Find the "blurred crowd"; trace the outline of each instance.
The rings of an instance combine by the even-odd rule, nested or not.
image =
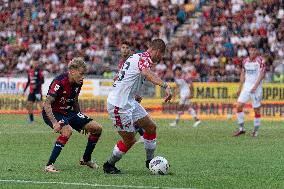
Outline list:
[[[182,65],[184,71],[192,77],[194,81],[238,81],[243,57],[248,55],[248,48],[251,43],[256,43],[261,54],[265,57],[267,69],[266,81],[284,82],[284,31],[284,3],[280,0],[213,0],[207,1],[205,5],[201,6],[205,0],[143,0],[139,1],[127,0],[56,0],[49,1],[39,0],[25,0],[11,1],[5,0],[0,3],[0,75],[13,75],[25,73],[31,59],[38,59],[45,72],[51,74],[56,74],[65,70],[68,62],[74,57],[80,56],[84,58],[88,65],[88,74],[103,77],[112,77],[116,71],[119,57],[119,49],[121,42],[126,40],[130,42],[134,51],[142,51],[147,49],[147,43],[154,38],[163,38],[169,45],[165,58],[155,66],[155,72],[168,81],[174,80],[172,70],[176,65]]]
[[[284,82],[284,1],[276,0],[261,0],[255,1],[247,0],[212,0],[208,5],[203,7],[201,11],[195,14],[195,16],[189,19],[189,23],[177,40],[170,45],[170,54],[168,58],[156,66],[157,72],[167,80],[172,80],[173,75],[171,69],[176,64],[180,64],[189,75],[196,81],[212,82],[227,81],[234,82],[239,80],[243,58],[248,56],[248,47],[253,44],[257,45],[260,55],[264,57],[266,61],[266,76],[265,80],[268,82]]]

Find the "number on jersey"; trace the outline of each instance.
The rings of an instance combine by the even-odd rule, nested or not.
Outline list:
[[[118,76],[118,79],[116,80],[121,81],[124,77],[126,72],[129,68],[130,66],[130,62],[124,62],[123,67],[122,67]]]

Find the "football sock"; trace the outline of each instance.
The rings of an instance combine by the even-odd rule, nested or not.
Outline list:
[[[54,164],[62,149],[67,142],[69,138],[65,136],[61,135],[57,138],[57,140],[52,151],[51,155],[47,164],[47,166],[53,164]]]
[[[189,108],[188,111],[193,118],[196,119],[197,115],[195,110],[193,108]]]
[[[127,154],[128,149],[129,150],[123,142],[124,141],[118,141],[118,142],[115,146],[111,155],[108,161],[109,164],[114,165],[115,165],[115,163],[119,161],[126,152]]]
[[[144,145],[146,152],[146,160],[150,160],[154,158],[154,154],[156,147],[156,133],[154,134],[149,134],[145,132],[144,131],[144,136],[143,134],[144,140]]]
[[[178,112],[176,116],[176,121],[175,119],[176,124],[178,124],[181,116],[182,112]]]
[[[30,122],[33,122],[34,120],[34,115],[33,114],[29,114],[29,118]]]
[[[257,132],[259,128],[261,121],[261,115],[259,114],[255,114],[254,123],[254,131]]]
[[[242,111],[243,112],[238,112],[237,115],[238,122],[240,131],[243,131],[244,129],[244,112]]]
[[[85,151],[83,157],[84,161],[87,162],[91,160],[91,155],[96,145],[96,144],[100,137],[101,133],[97,134],[90,134],[88,138],[88,140]]]

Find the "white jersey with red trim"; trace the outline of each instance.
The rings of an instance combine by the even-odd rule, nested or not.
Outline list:
[[[150,67],[153,63],[150,56],[149,52],[146,51],[146,52],[134,54],[129,57],[124,63],[119,72],[117,80],[114,82],[112,91],[109,93],[108,97],[107,102],[115,106],[122,108],[130,101],[134,99],[136,94],[138,94],[145,80],[145,76],[142,75],[142,70]]]
[[[264,60],[260,55],[253,60],[249,60],[251,59],[249,57],[243,60],[243,68],[245,72],[245,78],[244,85],[243,89],[249,91],[252,89],[260,75],[261,72],[265,71],[265,64]],[[258,87],[258,88],[262,88],[262,82],[261,82]]]
[[[190,94],[189,83],[191,82],[188,82],[184,76],[180,77],[176,77],[174,78],[175,82],[178,86],[180,91],[180,96],[189,96]]]

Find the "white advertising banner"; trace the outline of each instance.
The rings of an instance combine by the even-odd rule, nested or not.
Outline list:
[[[80,94],[82,96],[90,97],[95,96],[107,96],[112,88],[112,80],[108,79],[84,79],[84,83]],[[26,86],[27,78],[18,78],[0,77],[0,95],[3,94],[22,94],[25,87]],[[43,96],[44,95],[46,95],[50,84],[52,82],[53,78],[45,78],[45,81],[42,87]],[[27,89],[26,93],[28,93],[29,89]]]

